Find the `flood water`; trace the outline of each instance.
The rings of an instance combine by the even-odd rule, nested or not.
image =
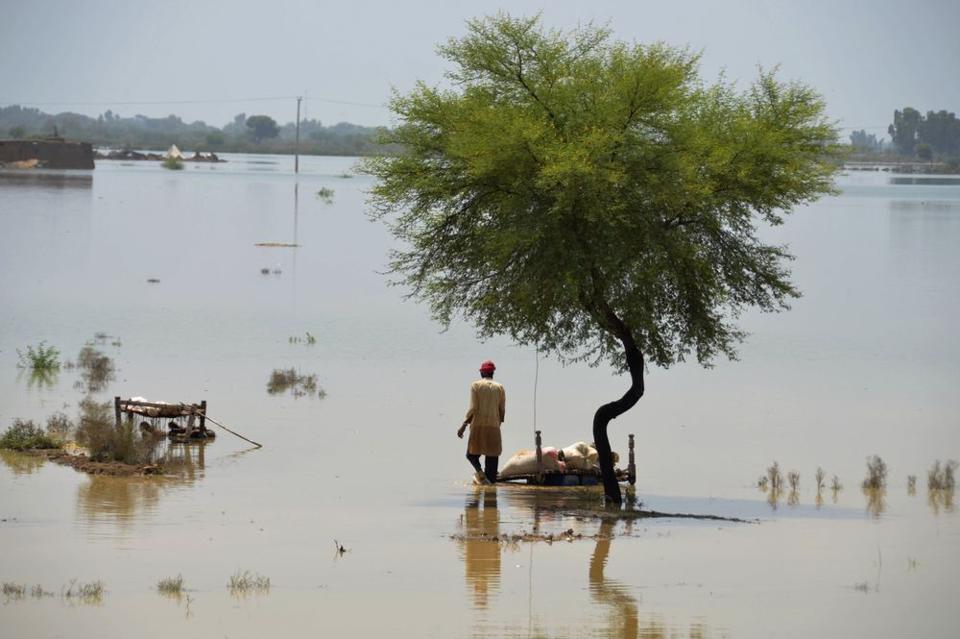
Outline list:
[[[726,515],[758,523],[661,519],[611,524],[557,514],[557,504],[597,503],[596,490],[472,488],[463,443],[455,437],[479,361],[494,359],[507,394],[504,453],[533,445],[534,416],[548,446],[588,440],[595,406],[619,396],[627,383],[603,368],[563,366],[501,340],[479,344],[468,325],[441,329],[382,274],[392,238],[363,215],[368,178],[352,175],[353,158],[302,158],[299,178],[289,157],[228,156],[229,163],[166,171],[154,163],[100,162],[92,173],[0,173],[0,427],[20,418],[43,421],[54,412],[78,413],[77,371],[64,370],[44,385],[17,368],[17,349],[46,340],[71,360],[97,332],[110,336],[96,346],[116,360],[116,377],[96,398],[139,396],[172,402],[208,400],[210,416],[265,446],[258,450],[222,431],[214,443],[181,451],[181,475],[129,480],[92,476],[8,451],[0,455],[0,581],[42,586],[54,595],[0,601],[0,636],[13,637],[505,636],[516,637],[799,637],[956,636],[960,525],[953,494],[927,493],[926,472],[935,459],[959,459],[960,182],[866,173],[838,177],[843,193],[800,210],[766,236],[792,247],[794,280],[805,295],[785,314],[744,316],[750,334],[737,362],[649,370],[646,395],[634,410],[610,425],[613,444],[624,455],[628,432],[638,436],[636,499],[659,511]],[[271,370],[292,367],[318,376],[325,398],[266,393]],[[801,474],[799,491],[771,501],[755,484],[772,460]],[[475,539],[482,534],[570,530],[588,537],[575,542],[502,544]],[[867,455],[880,454],[890,467],[886,493],[866,497],[860,489]],[[243,569],[271,578],[267,593],[230,594],[227,579]],[[60,594],[70,580],[104,582],[101,601],[81,601]],[[181,574],[188,591],[178,600],[158,595],[156,581]],[[813,478],[819,465],[844,488],[817,497]],[[263,242],[298,244],[299,248],[257,247]],[[918,476],[916,494],[907,491],[907,475]],[[331,202],[316,195],[321,188],[334,190]]]

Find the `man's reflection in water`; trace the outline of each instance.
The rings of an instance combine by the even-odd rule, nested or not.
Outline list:
[[[460,542],[462,555],[465,567],[465,577],[468,588],[472,589],[474,608],[487,609],[490,595],[499,589],[501,568],[501,549],[498,541],[481,539],[485,536],[491,538],[499,534],[499,514],[497,508],[497,493],[495,488],[484,488],[478,487],[467,497],[463,518],[464,540]]]

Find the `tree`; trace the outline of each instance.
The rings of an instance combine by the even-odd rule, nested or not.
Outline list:
[[[919,111],[910,107],[905,107],[903,111],[895,110],[893,123],[888,128],[888,134],[900,154],[914,156],[914,148],[918,140],[919,129],[923,118]]]
[[[744,308],[754,306],[768,312],[783,309],[798,293],[788,280],[786,248],[762,243],[755,232],[760,223],[779,225],[790,208],[831,192],[837,133],[825,119],[822,98],[801,83],[782,83],[765,71],[745,94],[723,81],[708,86],[698,79],[697,55],[661,44],[646,46],[611,41],[608,30],[591,27],[568,34],[542,31],[537,20],[501,16],[469,21],[467,35],[438,49],[454,68],[448,73],[452,88],[438,89],[421,84],[408,94],[395,96],[390,106],[402,123],[383,138],[405,149],[400,154],[367,160],[364,170],[379,179],[371,194],[372,217],[386,220],[405,246],[392,254],[391,272],[445,324],[460,316],[475,324],[481,338],[503,333],[522,345],[535,345],[565,361],[605,362],[630,375],[630,387],[622,397],[598,407],[592,423],[608,502],[621,503],[607,432],[608,423],[634,406],[643,394],[646,362],[666,367],[692,356],[707,366],[719,355],[731,357],[744,334],[733,322]]]
[[[251,135],[256,143],[260,143],[263,139],[277,137],[279,130],[276,122],[268,116],[264,115],[257,115],[247,118],[246,123]]]
[[[920,143],[915,146],[916,155],[919,159],[927,161],[931,161],[933,157],[933,150],[930,144],[926,143]]]

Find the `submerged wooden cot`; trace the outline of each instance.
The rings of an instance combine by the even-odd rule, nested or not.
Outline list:
[[[158,420],[176,420],[168,422],[168,437],[175,442],[183,442],[214,439],[216,434],[213,430],[206,428],[206,418],[207,402],[169,404],[171,403],[141,401],[140,399],[123,399],[117,395],[114,401],[116,425],[120,425],[123,415],[144,417],[151,421],[141,421],[140,426],[143,431],[158,432]]]
[[[570,469],[563,471],[550,471],[544,470],[541,431],[535,430],[535,441],[538,472],[528,474],[512,475],[508,477],[498,476],[498,482],[525,482],[529,485],[550,486],[573,486],[596,485],[602,482],[602,476],[599,468],[593,468],[589,470]],[[634,440],[634,434],[628,434],[628,465],[626,470],[615,469],[616,477],[619,482],[627,481],[631,486],[636,484],[636,474]]]

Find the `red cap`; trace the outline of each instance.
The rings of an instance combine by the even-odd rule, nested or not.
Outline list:
[[[481,373],[494,372],[496,368],[494,362],[490,360],[487,360],[481,363],[480,369],[479,369]]]

